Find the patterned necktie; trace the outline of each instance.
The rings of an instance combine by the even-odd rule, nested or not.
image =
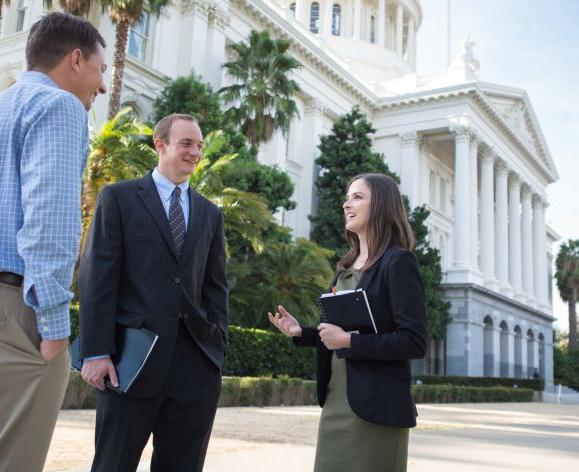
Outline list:
[[[169,210],[169,224],[177,253],[181,255],[181,250],[183,245],[186,227],[183,210],[180,203],[181,189],[180,187],[176,186],[172,192]]]

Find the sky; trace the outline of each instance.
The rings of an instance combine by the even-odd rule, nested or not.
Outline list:
[[[579,0],[450,0],[450,39],[451,61],[459,52],[461,42],[469,36],[476,42],[474,52],[481,65],[480,80],[526,89],[532,103],[560,177],[558,181],[547,188],[549,204],[546,215],[547,221],[562,238],[553,248],[556,257],[559,243],[571,239],[579,239]],[[417,36],[417,70],[420,74],[446,68],[448,45],[447,22],[449,0],[420,0],[423,10],[423,20]],[[555,326],[564,332],[568,329],[567,305],[560,299],[554,286],[553,291]]]

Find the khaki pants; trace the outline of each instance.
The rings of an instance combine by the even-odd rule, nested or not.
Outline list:
[[[70,356],[67,348],[49,363],[39,353],[40,337],[37,330],[36,317],[33,311],[23,303],[22,289],[0,283],[0,472],[42,472],[52,435],[67,386],[70,367]]]

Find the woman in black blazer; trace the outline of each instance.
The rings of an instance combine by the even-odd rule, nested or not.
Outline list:
[[[427,335],[423,287],[416,258],[411,251],[414,239],[396,182],[384,174],[362,174],[352,179],[348,187],[347,200],[343,203],[346,237],[351,249],[338,263],[336,276],[332,285],[337,289],[365,288],[379,334],[356,334],[346,332],[338,326],[322,322],[317,328],[304,327],[280,305],[276,315],[268,314],[270,321],[283,333],[292,337],[296,345],[318,347],[317,385],[319,405],[323,407],[319,429],[314,472],[406,472],[409,428],[416,426],[416,409],[410,393],[411,378],[409,360],[424,357]],[[341,359],[334,354],[335,350],[341,350]]]

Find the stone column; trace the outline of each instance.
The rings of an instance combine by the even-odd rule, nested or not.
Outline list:
[[[415,42],[415,21],[413,16],[410,16],[408,24],[408,36],[407,57],[407,61],[411,66],[414,71],[416,63],[415,62],[416,56],[415,51],[416,47]]]
[[[327,0],[324,4],[323,15],[321,29],[321,33],[328,36],[332,34],[332,18],[333,0]]]
[[[520,199],[521,189],[521,183],[519,177],[513,173],[509,182],[509,228],[508,232],[509,236],[509,271],[510,281],[516,295],[520,296],[522,289],[521,240],[521,220],[520,209],[521,203]]]
[[[301,140],[302,144],[301,150],[306,154],[302,160],[303,168],[301,172],[300,183],[301,191],[296,192],[298,208],[301,208],[303,216],[297,221],[296,227],[295,236],[309,238],[311,224],[306,215],[312,214],[314,187],[314,178],[316,170],[315,161],[319,155],[319,151],[318,146],[321,134],[323,133],[323,120],[325,108],[319,100],[312,99],[306,103],[304,118],[305,121],[303,129],[307,131]]]
[[[400,56],[402,56],[403,52],[403,8],[402,4],[398,4],[396,12],[396,47],[395,52]]]
[[[413,208],[418,204],[419,174],[420,148],[420,144],[421,140],[419,135],[415,130],[401,135],[401,192],[409,198],[411,208]]]
[[[470,268],[471,225],[469,200],[470,196],[470,166],[469,162],[470,154],[470,132],[468,128],[464,127],[456,127],[452,131],[455,136],[455,164],[454,187],[454,211],[453,234],[453,269],[461,270]]]
[[[504,161],[497,159],[496,163],[495,182],[495,260],[496,274],[500,284],[501,290],[507,295],[512,295],[512,290],[509,281],[509,245],[508,222],[508,201],[507,197],[508,187],[508,169]]]
[[[478,222],[478,146],[479,142],[477,137],[473,134],[471,137],[470,146],[469,164],[470,170],[470,194],[469,198],[470,206],[471,245],[470,251],[471,255],[471,267],[476,270],[478,270],[479,262],[478,263],[479,245]]]
[[[544,202],[540,196],[536,195],[532,202],[533,210],[533,246],[535,266],[534,277],[534,286],[536,298],[542,303],[547,303],[548,296],[546,274],[547,270],[546,257],[546,242],[544,218]]]
[[[522,237],[522,265],[523,285],[524,291],[528,299],[534,299],[533,275],[534,271],[533,250],[532,225],[532,195],[528,185],[523,185],[521,190],[522,200],[522,221],[521,225]]]
[[[484,147],[481,154],[481,226],[480,231],[481,267],[485,280],[485,284],[490,288],[494,290],[498,289],[498,283],[495,273],[495,237],[494,192],[494,167],[495,153],[488,147]]]
[[[354,0],[353,23],[353,39],[361,39],[362,13],[362,0]]]
[[[378,17],[377,22],[378,20],[377,29],[377,43],[381,48],[385,47],[385,36],[386,14],[386,0],[378,0]]]
[[[295,20],[301,24],[309,30],[309,22],[307,21],[309,17],[308,13],[308,3],[304,0],[296,0]]]

